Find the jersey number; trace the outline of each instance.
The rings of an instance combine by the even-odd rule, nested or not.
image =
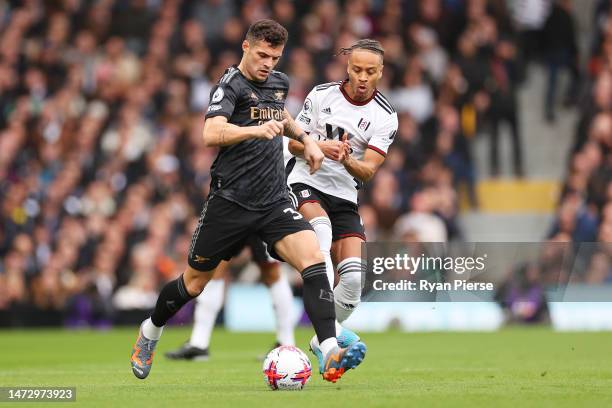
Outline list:
[[[329,140],[335,140],[333,139],[341,140],[342,137],[346,132],[348,137],[349,140],[353,138],[353,135],[348,132],[345,131],[345,129],[341,127],[336,127],[328,123],[326,123],[326,138]]]
[[[302,219],[303,217],[300,213],[295,210],[291,208],[287,208],[282,211],[285,213],[290,213],[293,215],[293,219],[296,220]]]

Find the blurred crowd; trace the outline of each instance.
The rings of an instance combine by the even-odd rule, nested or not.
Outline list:
[[[527,64],[539,55],[550,71],[544,116],[554,122],[558,71],[569,68],[574,78],[564,103],[576,103],[580,76],[575,29],[569,0],[328,0],[304,1],[280,0],[26,0],[0,2],[0,324],[22,324],[8,320],[28,315],[80,324],[110,323],[118,310],[147,310],[153,306],[160,284],[182,273],[195,223],[208,189],[210,167],[217,151],[203,146],[200,139],[210,90],[228,66],[239,62],[243,37],[250,23],[262,18],[274,18],[289,30],[289,40],[278,68],[288,74],[292,83],[286,106],[296,115],[307,93],[316,84],[344,79],[346,59],[333,54],[360,38],[377,38],[385,48],[385,71],[379,87],[399,112],[399,131],[385,163],[361,195],[361,212],[369,240],[390,239],[428,241],[460,240],[463,236],[457,220],[459,189],[464,190],[472,207],[478,207],[471,144],[480,133],[490,138],[490,176],[499,175],[499,128],[510,127],[514,175],[524,177],[517,89],[525,78]],[[595,25],[597,30],[588,67],[589,94],[583,112],[558,221],[552,236],[568,234],[577,240],[587,238],[609,240],[612,228],[611,188],[607,180],[607,150],[612,130],[612,72],[608,66],[612,53],[612,24],[607,0],[598,9]]]
[[[568,156],[568,166],[567,175],[564,181],[556,218],[549,234],[550,241],[565,242],[612,242],[612,32],[612,2],[608,0],[599,0],[592,18],[593,33],[590,42],[590,49],[585,50],[584,74],[580,76],[583,82],[582,86],[575,86],[572,79],[569,84],[567,99],[576,97],[579,101],[579,120],[576,127],[573,146]],[[602,245],[602,248],[594,251],[584,269],[583,278],[590,283],[599,283],[612,281],[612,254],[608,245]],[[566,51],[559,53],[556,62],[569,68],[571,73],[579,69],[571,45]],[[559,17],[567,12],[563,6],[568,2],[564,1],[552,12],[557,14],[560,20],[569,16]],[[573,89],[582,89],[576,95]]]

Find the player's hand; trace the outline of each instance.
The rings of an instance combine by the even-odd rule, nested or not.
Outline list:
[[[274,120],[270,120],[261,125],[257,126],[257,128],[254,135],[258,138],[270,140],[276,136],[281,135],[283,131],[284,127],[284,123]]]
[[[342,162],[340,163],[345,163],[347,159],[349,159],[352,152],[352,149],[349,142],[348,141],[348,134],[345,132],[341,138],[341,142],[343,151],[342,159],[338,161]]]
[[[332,160],[337,161],[343,161],[345,152],[343,142],[335,140],[324,140],[319,143],[319,146],[325,157]]]
[[[305,137],[303,141],[304,146],[304,150],[303,155],[310,168],[310,174],[314,174],[321,166],[323,160],[325,156],[318,145],[313,139],[309,137]]]

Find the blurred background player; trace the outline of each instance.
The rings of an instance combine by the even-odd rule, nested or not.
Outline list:
[[[208,360],[210,355],[209,344],[218,314],[224,304],[225,286],[230,270],[230,262],[222,261],[216,269],[211,279],[196,300],[192,333],[190,339],[179,348],[165,353],[166,357],[177,360],[186,360],[203,361]],[[269,255],[263,242],[253,235],[248,241],[247,245],[251,252],[252,259],[257,265],[260,271],[261,281],[268,287],[276,320],[276,343],[272,348],[282,345],[295,345],[294,330],[294,318],[293,295],[288,280],[280,268],[280,263]]]
[[[309,94],[297,119],[297,123],[307,132],[317,140],[325,156],[321,169],[315,174],[310,174],[307,163],[303,158],[303,144],[290,140],[289,149],[296,157],[296,162],[287,179],[296,207],[312,225],[318,237],[321,250],[326,260],[326,266],[330,287],[334,284],[334,263],[340,279],[334,290],[336,317],[340,323],[346,320],[360,303],[364,268],[361,258],[361,245],[366,239],[363,223],[358,211],[358,191],[363,184],[371,179],[384,161],[389,147],[395,138],[398,127],[397,114],[385,97],[377,90],[377,85],[382,76],[384,51],[380,43],[376,40],[364,39],[356,42],[351,46],[340,50],[341,55],[349,55],[347,69],[348,79],[316,86]],[[357,342],[360,338],[350,331],[337,325],[337,335],[340,342]],[[313,352],[321,361],[322,355],[315,335],[309,343]]]

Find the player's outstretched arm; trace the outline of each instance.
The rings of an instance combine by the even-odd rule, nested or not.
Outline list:
[[[206,120],[203,132],[203,140],[205,145],[211,147],[216,147],[227,146],[235,144],[251,138],[259,138],[270,139],[281,134],[283,130],[283,122],[271,120],[259,126],[255,126],[241,127],[227,122],[227,118],[223,116],[216,116]]]
[[[344,159],[345,154],[342,142],[335,140],[325,140],[316,142],[326,158],[336,161],[340,161]],[[300,142],[294,140],[290,140],[288,147],[290,153],[295,156],[303,157],[304,145]]]
[[[285,108],[283,112],[284,135],[291,139],[299,142],[303,144],[305,139],[309,139],[308,135],[298,126],[293,118],[286,108]]]
[[[370,149],[366,149],[363,159],[361,160],[356,159],[350,155],[348,150],[349,148],[347,143],[346,146],[346,154],[345,159],[341,162],[350,175],[364,182],[369,181],[374,175],[380,166],[384,163],[385,157],[376,151]]]
[[[310,174],[312,174],[319,169],[325,156],[318,145],[316,141],[309,136],[299,127],[286,109],[284,109],[284,119],[282,123],[284,124],[284,135],[302,144],[303,148],[302,155],[309,165],[310,169]]]

